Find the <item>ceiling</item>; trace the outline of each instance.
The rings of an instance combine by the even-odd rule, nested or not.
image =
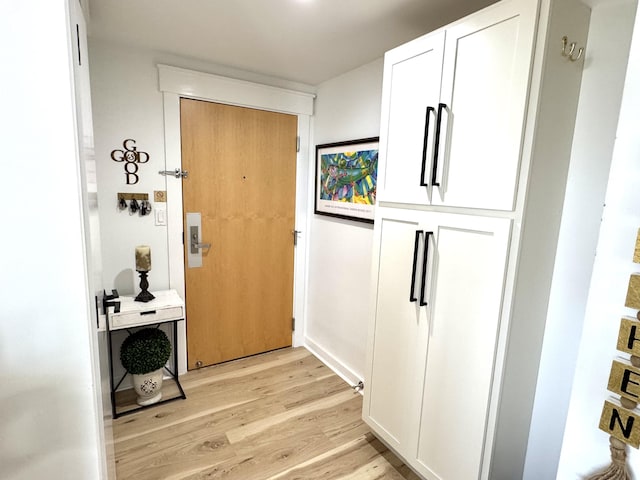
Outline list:
[[[89,37],[141,48],[150,49],[311,85],[315,85],[379,58],[385,51],[490,4],[496,0],[90,0]]]

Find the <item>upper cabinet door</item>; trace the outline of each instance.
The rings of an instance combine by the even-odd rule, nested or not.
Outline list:
[[[429,202],[427,185],[430,181],[430,166],[435,128],[435,113],[440,95],[443,54],[445,34],[441,31],[420,38],[387,53],[385,57],[382,109],[382,125],[380,139],[380,151],[383,159],[379,173],[382,179],[381,200],[409,203],[425,204]]]
[[[510,211],[514,206],[520,161],[537,11],[536,2],[521,0],[505,0],[468,17],[443,30],[425,36],[388,52],[385,58],[380,149],[381,150],[379,201],[426,205],[437,205]]]
[[[435,168],[436,172],[431,204],[464,207],[503,210],[513,210],[519,169],[536,19],[536,2],[513,0],[503,2],[469,17],[447,29],[444,60],[441,97],[438,120],[440,133]]]

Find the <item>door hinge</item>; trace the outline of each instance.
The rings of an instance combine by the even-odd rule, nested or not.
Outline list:
[[[291,325],[292,331],[295,331],[295,317],[292,317],[292,320]]]
[[[296,152],[300,152],[300,136],[297,136],[296,139]]]
[[[293,235],[293,242],[294,246],[297,246],[298,234],[301,233],[301,232],[297,230],[294,230],[292,231]]]

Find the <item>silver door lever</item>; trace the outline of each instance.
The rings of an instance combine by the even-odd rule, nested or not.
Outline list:
[[[199,249],[210,249],[211,247],[211,243],[202,243],[198,242],[198,234],[196,229],[198,227],[191,227],[192,229],[191,240],[191,253],[196,254],[197,254]],[[192,230],[196,230],[194,233]]]

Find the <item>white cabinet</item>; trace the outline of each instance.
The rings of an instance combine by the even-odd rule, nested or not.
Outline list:
[[[522,479],[533,404],[565,191],[583,60],[574,61],[561,54],[562,37],[566,35],[580,47],[586,43],[589,9],[576,0],[505,0],[390,52],[385,56],[378,192],[374,231],[372,310],[367,349],[363,417],[372,430],[426,480]]]
[[[102,264],[97,192],[97,170],[95,157],[88,53],[87,32],[87,27],[80,3],[76,0],[72,0],[69,4],[70,10],[70,40],[73,66],[77,137],[80,161],[79,165],[82,177],[83,207],[83,214],[86,227],[84,231],[88,265],[90,288],[91,295],[101,296],[102,290]],[[97,324],[96,311],[92,309],[92,321]],[[100,329],[104,330],[104,325],[100,325]]]
[[[91,297],[101,298],[102,292],[102,264],[97,192],[97,174],[94,145],[87,35],[87,26],[81,3],[77,0],[69,0],[69,30],[70,60],[73,65],[73,81],[77,139],[82,196],[82,212],[84,224],[84,241],[88,286]],[[99,433],[101,457],[104,454],[102,465],[104,478],[115,479],[115,456],[113,448],[110,389],[109,378],[109,360],[108,341],[105,322],[105,315],[98,315],[97,308],[90,308],[91,322],[98,332],[95,339],[96,349],[92,358],[99,364],[93,365],[95,377],[101,381],[95,388],[102,396],[99,410],[102,414],[101,425],[103,430]]]
[[[491,376],[495,354],[511,220],[505,219],[380,207],[377,218],[375,268],[378,273],[375,279],[376,313],[375,326],[370,339],[370,367],[363,413],[368,422],[375,425],[377,433],[404,458],[416,459],[413,467],[432,478],[474,479],[479,468],[487,418]]]
[[[533,1],[507,0],[452,25],[420,38],[386,53],[383,87],[381,145],[381,157],[391,159],[380,171],[383,187],[379,197],[382,201],[414,204],[437,205],[504,210],[513,210],[526,104],[537,7]]]

